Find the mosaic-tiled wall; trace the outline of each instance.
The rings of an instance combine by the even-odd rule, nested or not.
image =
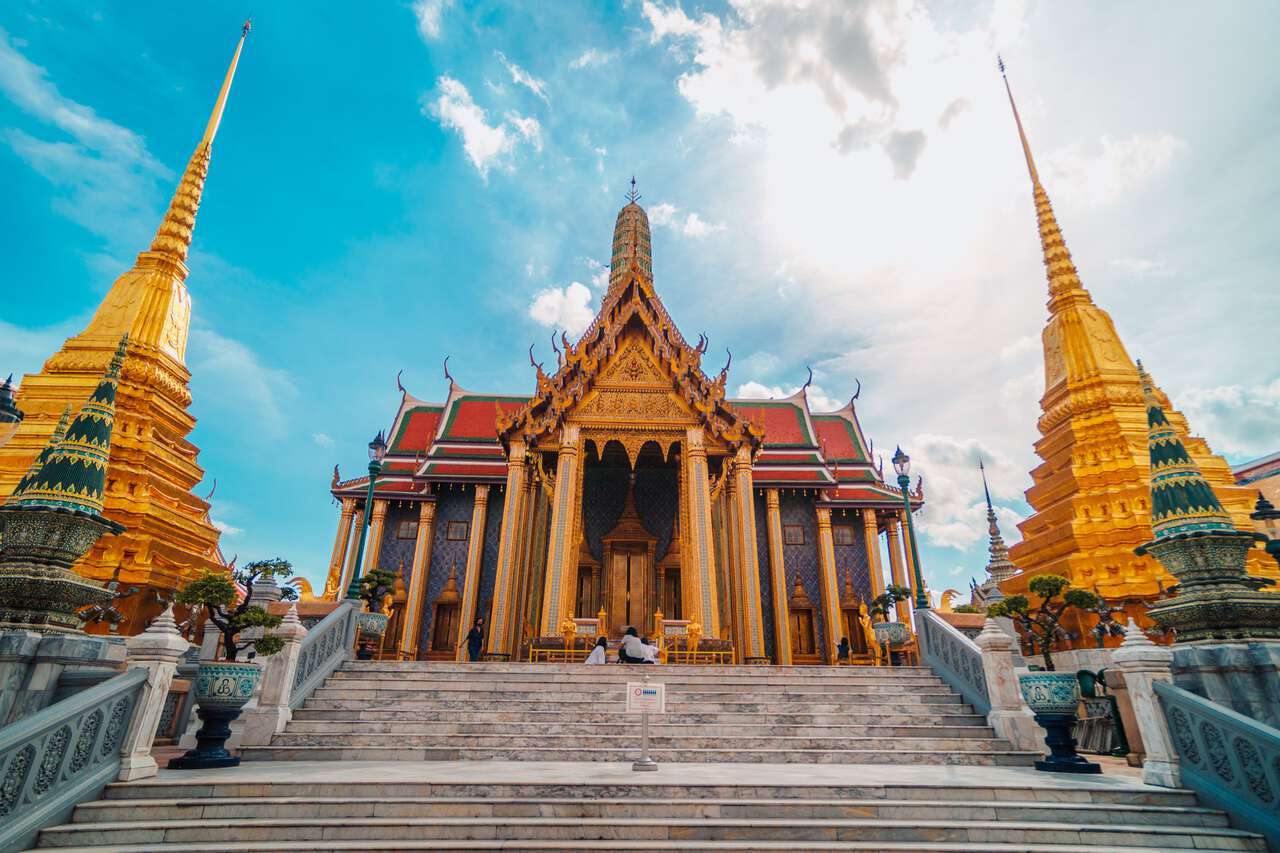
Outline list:
[[[655,560],[659,562],[664,559],[671,544],[674,522],[678,507],[678,475],[675,466],[653,467],[641,466],[636,473],[635,497],[637,510],[646,529],[657,538]]]
[[[446,583],[452,566],[456,564],[458,577],[457,581],[460,594],[465,580],[467,541],[447,541],[448,521],[464,521],[470,523],[474,491],[471,486],[440,489],[437,497],[430,567],[427,579],[426,598],[422,616],[419,648],[425,651],[430,637],[432,616],[435,602]]]
[[[871,587],[868,561],[865,543],[865,530],[861,515],[855,511],[844,516],[839,511],[833,512],[832,525],[849,525],[853,535],[852,544],[847,545],[836,544],[834,548],[839,594],[843,596],[846,575],[851,573],[854,590],[864,603],[870,605],[871,595]]]
[[[788,596],[798,577],[813,608],[815,632],[815,651],[820,655],[825,655],[824,645],[827,641],[824,613],[822,608],[821,581],[816,513],[810,496],[783,492],[780,496],[780,511],[785,543],[787,527],[799,527],[803,532],[803,544],[784,544],[784,555],[788,584]]]
[[[505,506],[505,488],[490,488],[486,516],[480,577],[480,584],[476,614],[485,617],[486,625],[491,621],[491,606],[496,578],[496,572],[499,554],[502,523]]]
[[[762,619],[765,644],[765,653],[776,662],[776,648],[774,626],[773,593],[772,578],[768,545],[768,524],[766,498],[762,493],[756,493],[754,500],[756,521],[757,551]]]
[[[388,509],[385,517],[378,563],[381,569],[393,572],[397,571],[402,561],[404,566],[403,581],[407,590],[409,583],[409,574],[411,572],[416,536],[405,539],[398,538],[397,534],[401,521],[417,522],[419,515],[418,503],[407,503],[400,505],[393,503]]]
[[[620,466],[588,464],[583,472],[583,530],[588,549],[595,559],[603,560],[602,538],[615,526],[624,506],[629,475],[628,469]]]

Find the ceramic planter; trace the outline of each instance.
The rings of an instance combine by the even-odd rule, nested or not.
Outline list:
[[[1020,692],[1035,716],[1035,722],[1046,730],[1045,742],[1051,752],[1043,759],[1035,762],[1035,768],[1040,771],[1085,774],[1101,773],[1100,765],[1087,761],[1076,753],[1073,731],[1076,722],[1080,697],[1079,681],[1074,673],[1044,672],[1032,672],[1018,677]]]
[[[172,769],[203,769],[236,766],[240,761],[239,756],[232,756],[224,746],[231,734],[230,723],[238,717],[243,707],[252,697],[263,673],[258,664],[246,662],[209,661],[200,663],[196,676],[195,695],[198,715],[202,724],[196,735],[197,747],[170,761],[168,767]]]
[[[386,632],[389,619],[388,614],[362,612],[357,615],[357,628],[359,633],[367,636],[382,637]]]
[[[903,622],[880,622],[872,625],[877,641],[883,645],[899,647],[909,641],[910,634],[907,624]]]

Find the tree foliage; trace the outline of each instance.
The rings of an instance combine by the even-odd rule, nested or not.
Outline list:
[[[885,592],[873,599],[869,608],[870,615],[874,617],[878,616],[882,621],[887,620],[895,605],[900,602],[910,602],[912,595],[910,589],[904,586],[891,584],[887,587]]]
[[[988,607],[987,614],[993,617],[1008,617],[1024,629],[1040,649],[1046,670],[1055,671],[1050,648],[1066,634],[1059,623],[1069,608],[1091,609],[1097,606],[1097,596],[1091,591],[1070,587],[1069,579],[1055,575],[1039,575],[1028,582],[1028,590],[1040,600],[1039,605],[1033,608],[1027,596],[1020,594],[1010,595]]]
[[[387,596],[393,594],[396,580],[396,573],[388,570],[378,568],[371,571],[360,579],[360,586],[359,597],[368,604],[368,612],[381,612]]]
[[[259,606],[250,604],[255,583],[286,578],[293,573],[289,561],[277,558],[248,563],[230,573],[206,572],[185,586],[175,599],[178,603],[205,609],[208,619],[222,635],[225,661],[235,661],[240,651],[251,647],[257,654],[268,655],[276,653],[283,647],[283,641],[278,636],[266,635],[258,638],[245,640],[240,635],[247,629],[260,629],[264,632],[279,625],[283,618],[270,614]],[[236,583],[240,584],[244,592],[243,598],[237,601]]]

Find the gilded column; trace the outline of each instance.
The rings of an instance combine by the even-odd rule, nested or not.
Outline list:
[[[899,519],[896,515],[890,517],[887,527],[887,542],[891,567],[891,578],[894,585],[905,587],[909,586],[904,575],[903,554],[900,542],[900,524]],[[899,621],[910,622],[909,606],[907,602],[899,601],[896,606]]]
[[[776,663],[780,665],[791,665],[792,657],[790,644],[788,598],[789,594],[783,550],[784,543],[781,522],[779,493],[777,489],[770,489],[766,491],[768,535],[775,631],[775,651]]]
[[[738,547],[740,536],[738,515],[739,509],[736,497],[736,486],[732,475],[726,479],[720,499],[720,534],[722,545],[721,552],[726,564],[728,577],[733,587],[731,619],[736,663],[745,663],[748,652],[747,623],[745,616],[748,606],[742,572],[742,563]]]
[[[410,579],[400,645],[401,651],[410,659],[416,658],[425,599],[433,539],[434,519],[436,505],[433,500],[420,503],[418,525],[410,574]]]
[[[864,525],[864,541],[870,578],[870,594],[873,599],[884,593],[884,582],[879,547],[879,533],[875,510],[871,508],[863,508],[861,512]]]
[[[825,507],[817,507],[819,560],[821,583],[821,604],[823,609],[826,632],[826,647],[824,651],[824,659],[831,663],[835,663],[835,650],[840,638],[841,616],[840,612],[839,585],[837,581],[833,537],[831,526],[830,508]]]
[[[567,424],[562,427],[558,459],[544,582],[541,633],[545,636],[560,635],[559,625],[563,617],[563,588],[572,584],[566,577],[565,566],[574,552],[576,543],[570,543],[575,527],[573,502],[579,465],[579,428],[575,425]]]
[[[516,552],[513,563],[512,591],[509,608],[511,612],[507,640],[510,658],[514,659],[519,652],[522,628],[527,617],[531,561],[530,556],[531,543],[535,537],[534,529],[536,518],[538,485],[533,475],[527,452],[517,533],[514,540]]]
[[[912,607],[916,603],[918,591],[914,567],[917,557],[912,548],[911,537],[905,534],[902,536],[905,555],[905,570],[908,580],[908,585],[912,592]],[[900,510],[899,515],[903,526],[907,525],[906,510]]]
[[[744,647],[742,654],[748,664],[767,661],[764,639],[763,617],[759,581],[759,571],[756,524],[753,498],[754,494],[750,448],[742,447],[737,450],[732,461],[734,483],[733,497],[737,508],[734,528],[738,538],[735,548],[738,558],[738,577],[742,593],[741,600]]]
[[[484,541],[484,532],[487,510],[489,486],[484,484],[477,484],[475,489],[468,541],[468,549],[456,647],[456,660],[466,660],[466,637],[470,630],[475,619],[479,588]]]
[[[704,637],[720,638],[720,631],[711,522],[709,473],[702,428],[687,429],[686,437],[688,474],[687,488],[690,496],[689,535],[695,561],[693,565],[698,582],[697,596],[688,618],[701,622]]]
[[[381,500],[375,499],[367,546],[367,552],[365,561],[363,565],[363,572],[368,573],[374,571],[379,567],[379,559],[382,542],[385,517],[389,504],[388,500]]]
[[[514,580],[517,569],[521,523],[523,514],[523,501],[526,494],[525,485],[526,470],[525,465],[526,448],[523,441],[511,440],[509,451],[503,515],[493,597],[489,619],[488,654],[509,660],[511,653],[509,642],[511,622],[518,617],[514,600]]]
[[[341,513],[326,581],[322,597],[327,600],[337,600],[339,591],[343,589],[339,585],[341,581],[346,556],[351,536],[352,524],[355,513],[355,498],[343,498],[341,505]]]
[[[337,598],[341,600],[349,586],[354,567],[355,558],[358,548],[349,543],[345,563],[342,570],[341,580],[337,589]],[[363,506],[355,511],[351,529],[353,538],[358,541],[359,533],[363,526],[365,513]]]

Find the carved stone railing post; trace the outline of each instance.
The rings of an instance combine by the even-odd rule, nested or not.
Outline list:
[[[1015,640],[1004,632],[993,619],[988,617],[980,634],[975,638],[974,643],[981,651],[981,658],[990,706],[988,721],[998,736],[1005,739],[1017,750],[1038,750],[1042,739],[1040,728],[1034,721],[1034,716],[1023,700],[1018,686],[1014,658],[1017,648]]]
[[[290,684],[288,703],[289,709],[296,709],[311,695],[314,690],[344,662],[352,657],[356,636],[358,614],[361,610],[362,603],[358,600],[345,599],[300,640],[299,652],[292,677],[286,683]]]
[[[1172,683],[1171,666],[1173,655],[1172,649],[1152,643],[1131,618],[1126,629],[1125,639],[1113,656],[1113,665],[1124,674],[1125,690],[1145,753],[1143,765],[1143,781],[1148,784],[1166,787],[1181,787],[1178,755],[1170,736],[1165,716],[1154,687],[1155,682]]]
[[[269,745],[273,736],[282,732],[292,716],[290,704],[295,679],[302,649],[302,643],[308,632],[298,619],[296,604],[292,604],[280,625],[270,633],[283,639],[284,645],[280,652],[265,658],[260,693],[256,707],[246,710],[244,714],[244,728],[241,743],[246,746]]]
[[[147,681],[140,692],[130,725],[121,748],[121,762],[118,778],[121,782],[154,776],[157,772],[157,764],[151,754],[158,726],[180,658],[190,648],[190,643],[178,633],[171,604],[143,633],[127,638],[126,645],[129,655],[129,667],[147,670]]]

